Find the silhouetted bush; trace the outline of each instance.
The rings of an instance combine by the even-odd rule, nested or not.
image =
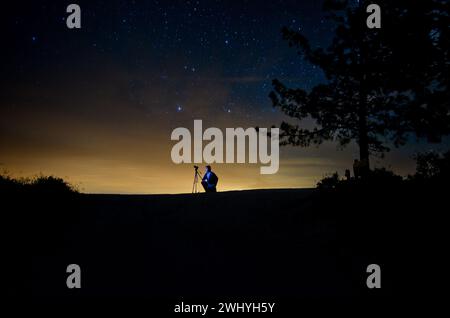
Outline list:
[[[347,188],[356,186],[357,187],[367,186],[371,187],[380,186],[390,186],[397,185],[401,184],[404,180],[402,176],[397,175],[392,171],[388,170],[385,168],[376,168],[372,170],[371,169],[368,175],[364,178],[357,179],[353,178],[349,180],[340,178],[338,173],[336,172],[332,174],[325,177],[317,183],[317,189],[338,189],[343,187]]]
[[[339,176],[337,172],[327,176],[320,180],[317,184],[317,188],[322,189],[332,189],[337,187],[341,181],[339,180]]]
[[[78,223],[78,206],[80,197],[76,188],[61,178],[41,175],[31,178],[14,178],[3,172],[0,176],[0,205],[2,209],[2,219],[6,228],[5,234],[12,239],[13,252],[28,249],[34,254],[40,254],[57,253],[64,244],[65,236],[69,229]]]
[[[441,153],[430,151],[422,153],[418,153],[415,157],[416,161],[416,172],[414,176],[410,176],[410,179],[417,181],[425,181],[429,180],[442,181],[442,179],[448,179],[450,176],[450,150],[444,153]]]
[[[3,175],[0,175],[0,190],[1,192],[9,190],[17,190],[23,186],[23,184],[18,180],[14,179],[9,176],[5,174],[1,174]]]
[[[62,193],[70,193],[77,192],[74,186],[65,181],[61,178],[56,177],[52,176],[40,176],[31,180],[30,185],[35,191],[43,192]]]
[[[348,189],[354,187],[390,187],[404,185],[417,186],[421,187],[428,186],[441,187],[450,180],[450,150],[443,153],[432,151],[425,152],[416,154],[415,158],[416,162],[416,171],[414,175],[409,175],[406,179],[385,168],[376,168],[370,171],[366,177],[358,179],[352,178],[350,180],[340,179],[337,172],[325,177],[317,183],[317,189],[336,189],[344,187]]]
[[[40,175],[33,178],[25,178],[17,179],[10,176],[5,173],[0,175],[0,191],[4,193],[8,193],[20,191],[31,193],[45,194],[46,193],[57,194],[61,194],[78,193],[77,189],[72,185],[61,178],[53,176],[46,176]]]
[[[371,170],[367,178],[367,181],[371,183],[376,183],[380,184],[385,183],[394,184],[398,184],[405,180],[400,176],[395,174],[394,172],[383,167],[384,168],[378,168]]]

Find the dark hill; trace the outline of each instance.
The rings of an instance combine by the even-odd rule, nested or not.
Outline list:
[[[18,235],[14,227],[9,228],[20,238],[10,247],[18,260],[23,251],[32,249],[32,277],[21,284],[15,280],[16,289],[25,288],[30,291],[34,302],[135,301],[148,301],[152,299],[166,299],[168,304],[184,299],[232,300],[281,299],[352,303],[356,301],[371,301],[389,297],[405,289],[406,274],[403,261],[406,256],[416,255],[418,246],[414,236],[416,212],[424,198],[406,189],[399,191],[387,186],[376,191],[372,189],[332,190],[294,189],[239,191],[210,194],[150,195],[112,195],[68,194],[55,196],[41,195],[19,200],[13,195],[6,200],[19,217],[9,221],[17,225],[25,218],[31,221],[26,229],[21,228],[23,236]],[[366,288],[366,267],[372,263],[379,264],[383,270],[382,289],[377,291]],[[66,286],[66,266],[73,263],[80,265],[82,272],[82,289],[69,291]]]

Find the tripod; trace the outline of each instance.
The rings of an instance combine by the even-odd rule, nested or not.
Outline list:
[[[194,166],[195,171],[194,176],[193,186],[192,189],[192,193],[198,193],[198,178],[202,179],[202,175],[198,172],[198,166]]]

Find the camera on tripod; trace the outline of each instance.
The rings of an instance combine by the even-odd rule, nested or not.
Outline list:
[[[198,166],[194,165],[194,180],[193,184],[192,193],[198,193],[198,183],[199,178],[202,179],[202,176],[200,172],[198,172]]]

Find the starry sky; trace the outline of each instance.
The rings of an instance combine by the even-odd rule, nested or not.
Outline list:
[[[281,37],[280,29],[285,26],[301,31],[309,38],[313,46],[326,46],[333,37],[334,26],[323,16],[321,0],[309,1],[212,1],[96,1],[76,1],[81,7],[81,29],[68,29],[66,25],[66,6],[75,1],[36,1],[5,5],[2,26],[0,121],[0,169],[19,177],[32,176],[40,173],[60,176],[78,186],[81,191],[96,193],[178,193],[191,191],[193,173],[192,164],[173,165],[169,153],[175,142],[170,140],[171,131],[178,126],[193,129],[193,119],[203,119],[203,127],[269,127],[286,119],[278,110],[273,109],[269,97],[272,79],[276,78],[290,86],[308,89],[324,80],[323,73],[297,56]],[[340,152],[333,143],[326,143],[320,147],[304,148],[282,147],[280,154],[280,171],[274,175],[259,175],[259,164],[218,164],[213,166],[220,178],[219,190],[262,188],[311,187],[327,173],[344,171],[358,154],[355,144]],[[392,152],[384,160],[375,160],[374,164],[390,167],[403,174],[413,171],[412,153],[425,147],[417,142]]]

